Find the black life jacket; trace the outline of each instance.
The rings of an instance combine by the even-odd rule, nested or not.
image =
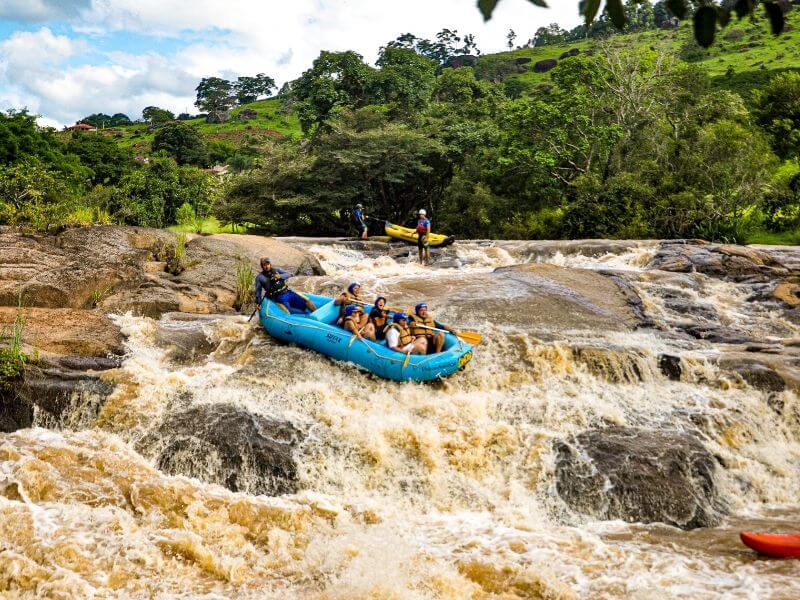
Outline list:
[[[268,282],[266,292],[266,296],[271,299],[276,297],[288,289],[288,287],[285,281],[282,277],[275,279],[274,276],[278,272],[271,270],[267,274]]]

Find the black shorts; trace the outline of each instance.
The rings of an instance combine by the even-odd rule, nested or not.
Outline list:
[[[417,245],[420,250],[429,247],[428,239],[428,235],[418,235]]]
[[[367,231],[367,225],[364,223],[360,223],[356,225],[356,228],[359,236],[363,235],[364,232]]]

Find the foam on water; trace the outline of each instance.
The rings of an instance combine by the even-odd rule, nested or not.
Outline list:
[[[109,375],[121,384],[84,431],[59,433],[37,428],[5,436],[0,444],[0,588],[28,596],[74,597],[549,598],[753,597],[753,589],[782,589],[788,597],[800,595],[800,578],[791,576],[791,566],[774,567],[738,548],[732,528],[685,533],[672,528],[599,521],[570,512],[555,492],[553,442],[592,427],[614,424],[663,429],[692,429],[722,464],[720,484],[735,513],[751,518],[762,516],[771,504],[795,504],[800,493],[800,401],[793,392],[772,393],[784,404],[780,416],[767,408],[767,394],[730,381],[708,359],[714,348],[648,331],[609,334],[589,331],[565,331],[561,340],[543,342],[535,332],[498,323],[485,326],[486,341],[466,371],[439,385],[399,384],[381,381],[307,351],[266,340],[238,316],[201,324],[216,350],[190,365],[173,363],[156,337],[156,321],[125,315],[114,317],[128,337],[128,355],[121,370]],[[131,448],[179,397],[203,404],[231,403],[256,413],[293,422],[306,437],[297,452],[301,492],[280,498],[236,494],[192,478],[164,476]],[[441,276],[412,263],[331,246],[314,246],[333,283],[357,278],[372,289],[388,279],[402,289],[403,281]],[[757,333],[787,334],[726,284],[693,275],[693,286],[719,290],[718,296],[704,296],[733,323]],[[649,249],[599,258],[553,256],[552,261],[574,267],[643,271]],[[464,272],[480,273],[515,262],[508,250],[467,244],[457,250]],[[665,353],[682,354],[682,380],[669,382],[659,371],[658,356]],[[636,287],[656,309],[664,305],[654,286],[649,296],[646,282]],[[669,311],[655,315],[667,322]]]

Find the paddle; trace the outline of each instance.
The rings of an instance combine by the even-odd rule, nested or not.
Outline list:
[[[464,341],[472,345],[479,345],[482,341],[482,334],[470,331],[464,331],[462,332],[456,332],[455,335]],[[446,333],[451,333],[444,329],[431,327],[415,324],[415,327],[428,329]],[[366,306],[372,306],[375,304],[356,300],[349,300],[349,302]],[[402,309],[390,307],[386,307],[383,309],[392,312],[399,312],[403,313],[408,312]]]
[[[464,331],[462,332],[456,332],[455,335],[464,341],[472,345],[479,345],[482,341],[482,334],[476,332]],[[426,329],[446,333],[451,333],[444,329],[426,326],[425,325],[415,324],[414,328]]]
[[[260,303],[256,305],[256,307],[253,312],[250,316],[247,322],[249,323],[255,315],[257,311],[258,311],[260,307]]]

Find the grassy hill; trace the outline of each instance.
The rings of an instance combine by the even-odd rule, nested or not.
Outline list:
[[[238,145],[246,143],[253,145],[257,145],[271,139],[286,137],[298,137],[302,134],[297,114],[284,111],[280,100],[274,98],[241,105],[232,110],[232,120],[221,124],[207,124],[204,118],[195,118],[184,122],[197,126],[201,133],[209,140],[220,140]],[[121,145],[134,148],[139,153],[148,153],[154,134],[145,123],[136,123],[126,126],[111,128],[105,130],[115,137]],[[252,119],[242,120],[239,115],[245,110],[254,111],[257,115]]]
[[[584,53],[593,51],[602,43],[610,44],[612,48],[626,49],[645,48],[659,49],[706,68],[719,86],[737,91],[747,99],[750,89],[761,84],[782,70],[800,70],[800,10],[794,10],[787,15],[787,30],[779,37],[771,35],[765,19],[732,21],[727,28],[719,32],[714,45],[708,49],[700,48],[693,39],[691,22],[687,22],[673,30],[654,30],[615,36],[604,42],[592,40],[532,48],[527,48],[480,57],[475,71],[482,76],[497,81],[517,80],[526,87],[550,82],[550,73],[539,73],[534,70],[534,63],[548,59],[558,59],[563,53],[574,48]],[[522,73],[516,64],[516,59],[530,58]]]
[[[654,30],[615,36],[605,41],[589,40],[484,55],[479,58],[475,71],[478,77],[526,89],[551,82],[551,74],[535,72],[534,65],[539,61],[560,58],[565,52],[576,49],[583,53],[595,52],[601,43],[619,49],[654,48],[676,55],[684,60],[701,65],[707,69],[718,86],[738,91],[747,101],[751,91],[782,70],[800,70],[800,9],[787,14],[787,31],[779,37],[771,36],[765,19],[734,21],[718,35],[716,42],[710,49],[702,49],[694,42],[691,23],[687,22],[673,30]],[[274,98],[241,105],[232,110],[232,120],[222,124],[208,124],[201,118],[185,121],[196,126],[207,139],[224,141],[237,145],[244,144],[255,145],[280,137],[299,138],[302,134],[297,114],[283,108],[281,100]],[[146,124],[136,123],[106,130],[123,145],[134,148],[138,153],[147,154],[154,133]],[[243,120],[238,117],[245,110],[255,111],[256,118]],[[520,59],[530,60],[519,66]]]

